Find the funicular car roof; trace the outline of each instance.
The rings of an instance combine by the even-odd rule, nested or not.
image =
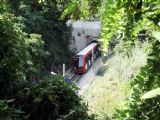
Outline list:
[[[88,45],[88,46],[76,55],[81,56],[82,56],[87,54],[91,49],[92,51],[92,47],[93,48],[98,44],[96,43],[92,43]]]

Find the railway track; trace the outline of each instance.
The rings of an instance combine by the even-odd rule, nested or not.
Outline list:
[[[82,74],[78,74],[74,73],[73,69],[73,65],[69,65],[71,66],[69,67],[68,68],[65,72],[66,73],[66,77],[69,77],[66,79],[70,79],[73,83],[77,83],[75,82],[79,81],[80,77],[81,79]]]
[[[94,65],[93,65],[88,69],[86,73],[82,74],[78,74],[74,73],[73,68],[73,66],[67,69],[66,72],[66,76],[68,75],[70,80],[69,81],[65,81],[70,84],[75,84],[73,85],[77,86],[78,90],[76,91],[77,95],[81,96],[85,91],[87,88],[88,87],[89,87],[93,80],[95,75],[96,75],[96,74],[98,70],[102,64],[103,62],[101,58],[98,59],[97,58],[94,62]]]
[[[79,81],[79,80],[83,75],[84,74],[80,74],[74,73],[73,69],[73,65],[70,65],[70,67],[69,65],[65,71],[66,78],[67,76],[69,80],[70,78],[71,82],[75,83]],[[95,61],[96,61],[96,60],[95,59]],[[90,67],[91,67],[91,66],[90,65]],[[90,68],[89,67],[89,69],[90,69]]]

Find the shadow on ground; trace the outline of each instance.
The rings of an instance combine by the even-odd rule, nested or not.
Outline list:
[[[104,76],[104,73],[107,71],[108,67],[106,64],[105,66],[103,66],[97,71],[96,75],[99,76]],[[108,54],[108,55],[102,58],[103,63],[105,64],[107,61],[108,60],[112,58],[114,54],[112,53],[113,54]]]
[[[104,76],[104,75],[107,70],[108,66],[107,65],[102,67],[97,71],[96,75],[99,76]]]

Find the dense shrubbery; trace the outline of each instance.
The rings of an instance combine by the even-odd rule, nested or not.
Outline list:
[[[64,21],[60,21],[58,16],[60,13],[57,6],[56,1],[49,1],[43,4],[38,3],[36,0],[32,1],[25,1],[27,0],[17,1],[5,0],[0,2],[0,45],[0,97],[0,119],[6,120],[10,120],[14,119],[19,120],[25,119],[28,120],[49,120],[64,119],[68,120],[83,119],[94,119],[94,117],[88,115],[87,110],[87,105],[79,98],[75,92],[77,90],[74,86],[66,84],[63,80],[63,78],[58,76],[52,76],[47,77],[41,74],[42,72],[47,71],[47,74],[52,70],[58,67],[63,62],[67,62],[69,57],[70,52],[68,52],[69,33]],[[40,81],[39,83],[32,83],[35,81],[33,80]]]
[[[13,3],[12,4],[12,0],[8,0],[12,9],[11,8],[11,12],[15,14],[18,17],[20,26],[21,26],[24,31],[29,34],[37,34],[41,35],[42,40],[44,43],[45,50],[49,53],[45,59],[43,59],[43,68],[43,72],[48,72],[53,71],[58,72],[57,68],[61,70],[62,66],[62,63],[69,63],[69,61],[71,53],[69,50],[68,46],[70,38],[70,30],[66,25],[66,20],[60,20],[59,18],[63,9],[63,4],[58,4],[58,1],[51,1],[53,0],[42,2],[44,3],[40,3],[36,0],[30,1],[23,0],[21,1],[17,1]]]
[[[20,114],[23,113],[21,110],[17,109],[14,108],[9,106],[10,103],[14,101],[12,100],[0,100],[0,119],[3,120],[12,120],[14,118],[18,118],[15,120],[18,120],[20,118]]]
[[[131,96],[124,104],[121,108],[117,110],[117,119],[143,119],[155,119],[155,120],[159,118],[159,110],[160,110],[158,106],[159,104],[159,97],[151,98],[146,100],[142,100],[141,97],[143,95],[147,92],[160,86],[159,81],[160,78],[159,73],[160,73],[159,68],[160,65],[159,60],[159,48],[158,46],[160,45],[159,38],[160,35],[159,32],[153,32],[156,31],[160,31],[159,26],[157,21],[158,19],[159,13],[157,8],[159,8],[160,7],[158,3],[158,1],[154,1],[154,3],[152,3],[153,8],[149,3],[151,4],[151,1],[145,2],[143,0],[143,10],[141,11],[145,11],[140,17],[138,24],[135,25],[135,30],[133,30],[132,35],[133,33],[132,39],[135,39],[136,34],[138,34],[137,36],[139,39],[148,40],[150,44],[150,48],[147,48],[150,52],[149,56],[147,60],[147,65],[144,67],[142,67],[140,73],[136,76],[134,80],[131,81],[131,85],[130,85],[132,89]],[[142,35],[140,31],[142,31],[145,30],[145,33],[143,34]],[[153,38],[154,35],[156,39]],[[142,36],[140,38],[139,34],[140,35]],[[148,11],[144,10],[148,9]]]
[[[41,120],[39,119],[46,120],[55,120],[59,118],[68,120],[83,119],[89,119],[94,118],[87,115],[87,107],[82,101],[82,99],[77,96],[75,92],[78,89],[72,85],[69,85],[63,81],[63,78],[59,76],[52,76],[46,78],[39,83],[36,84],[32,83],[26,83],[25,87],[20,90],[15,98],[15,99],[12,104],[13,107],[21,110],[25,113],[20,114],[21,118],[25,119],[34,120]]]
[[[9,0],[1,1],[0,12],[0,25],[1,29],[0,31],[1,35],[0,42],[1,45],[0,50],[1,63],[0,67],[1,77],[1,98],[7,97],[12,95],[12,90],[15,94],[16,87],[20,81],[27,80],[35,80],[40,79],[40,76],[42,76],[42,72],[47,71],[48,74],[52,70],[57,70],[60,64],[68,62],[70,52],[68,50],[69,34],[68,29],[65,24],[65,21],[60,21],[58,16],[61,11],[57,7],[56,2],[46,2],[45,4],[41,4],[36,1],[14,1],[14,3]]]
[[[144,100],[140,98],[147,92],[160,86],[160,82],[159,81],[160,77],[159,72],[160,74],[160,70],[159,65],[160,67],[159,58],[160,60],[158,53],[159,55],[159,47],[160,43],[158,40],[154,40],[154,42],[152,45],[152,50],[147,61],[149,63],[144,67],[142,67],[140,72],[136,77],[135,79],[131,81],[132,94],[130,99],[122,105],[120,109],[117,110],[117,114],[116,115],[118,119],[124,119],[122,118],[133,119],[153,119],[157,120],[160,116],[159,115],[160,108],[159,110],[159,96],[152,97],[149,99]]]
[[[0,83],[0,97],[1,99],[7,97],[8,97],[14,93],[17,85],[17,82],[23,81],[25,76],[23,67],[25,60],[25,37],[23,32],[18,28],[13,25],[13,21],[14,21],[11,15],[7,14],[1,14],[0,19],[0,35],[1,33],[0,42],[1,45],[0,50],[0,59],[1,57],[0,64],[0,76],[1,74]]]
[[[26,62],[24,66],[25,70],[26,78],[28,80],[39,80],[40,78],[40,74],[42,70],[43,68],[44,70],[43,59],[47,58],[47,57],[49,53],[45,50],[44,45],[45,45],[43,40],[42,40],[40,35],[36,34],[30,34],[28,39],[25,41],[26,51]]]
[[[59,119],[68,120],[76,120],[80,119],[85,120],[91,120],[95,119],[95,115],[88,115],[87,111],[88,111],[87,105],[83,102],[81,98],[78,97],[76,93],[77,89],[74,85],[69,85],[63,81],[63,77],[57,76],[50,76],[48,77],[47,77],[39,83],[27,82],[21,85],[20,89],[19,87],[19,92],[15,95],[14,99],[8,100],[0,100],[0,118],[5,120],[9,120],[13,119],[20,120],[24,119],[25,120],[55,120]]]
[[[6,0],[0,3],[5,5],[6,6],[2,5],[3,9],[2,10],[7,12],[7,13],[11,14],[14,19],[13,25],[25,32],[25,35],[28,40],[25,41],[28,48],[26,49],[33,49],[35,50],[28,54],[31,54],[27,56],[28,62],[28,68],[33,70],[29,70],[35,72],[33,73],[39,74],[35,76],[39,76],[41,71],[48,73],[51,71],[59,72],[60,71],[57,71],[62,69],[62,63],[69,63],[70,61],[71,52],[69,50],[68,46],[70,38],[70,30],[66,25],[66,20],[60,20],[59,18],[64,7],[65,1],[64,3],[60,3],[57,1],[48,1],[41,3],[40,3],[36,0],[30,1],[22,0],[14,1],[10,0]],[[36,60],[36,56],[39,56],[40,60]],[[32,42],[32,36],[34,41],[33,43],[29,43],[27,42]],[[32,44],[37,44],[35,45],[30,45]],[[37,62],[39,63],[35,63],[35,61]],[[37,50],[40,49],[42,50]]]
[[[21,29],[16,22],[18,20],[17,19],[14,15],[10,14],[9,14],[6,9],[6,12],[1,13],[0,24],[1,29],[0,32],[1,36],[0,45],[1,43],[0,52],[1,59],[0,64],[0,71],[1,79],[0,84],[1,88],[1,99],[4,98],[8,98],[12,96],[15,93],[19,83],[24,81],[25,80],[35,80],[30,78],[32,75],[39,74],[41,69],[42,69],[43,63],[43,59],[44,59],[46,55],[46,51],[44,49],[44,45],[43,41],[39,35],[34,34],[30,34],[30,36]],[[3,4],[5,9],[5,5],[7,5],[8,4]]]

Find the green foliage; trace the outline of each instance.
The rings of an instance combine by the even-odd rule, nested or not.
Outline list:
[[[55,70],[60,67],[61,67],[62,63],[69,63],[71,53],[68,48],[68,46],[70,38],[70,30],[66,25],[66,20],[59,20],[59,18],[63,9],[63,4],[59,3],[57,2],[59,1],[46,1],[39,3],[35,1],[31,2],[31,1],[26,2],[22,2],[19,6],[19,16],[22,16],[22,23],[24,23],[24,27],[23,28],[27,33],[31,34],[33,33],[40,34],[42,39],[44,42],[44,46],[46,51],[49,53],[47,57],[43,60],[44,66],[44,70],[48,72],[52,71],[59,72]]]
[[[20,120],[20,115],[19,114],[23,113],[23,112],[17,109],[11,107],[10,108],[8,104],[9,104],[15,100],[0,100],[0,119],[3,120],[13,120],[11,119],[16,118],[16,120]]]
[[[137,75],[135,79],[131,82],[132,94],[131,98],[130,98],[125,102],[121,108],[117,110],[117,119],[142,119],[158,119],[159,117],[159,109],[157,106],[159,103],[159,97],[151,98],[153,99],[148,99],[143,101],[141,100],[141,96],[145,94],[146,92],[156,88],[159,87],[160,83],[159,85],[159,61],[158,63],[159,58],[158,53],[159,55],[159,48],[158,50],[159,43],[158,39],[157,40],[153,39],[152,34],[156,38],[159,38],[159,33],[157,32],[151,32],[156,30],[154,29],[159,29],[158,25],[157,27],[156,19],[153,20],[153,18],[151,21],[150,17],[157,16],[159,14],[157,9],[155,8],[152,12],[152,9],[150,12],[150,9],[153,4],[149,1],[145,3],[144,1],[143,11],[144,10],[145,11],[143,15],[142,13],[143,18],[142,20],[138,22],[135,28],[138,30],[134,30],[133,35],[135,35],[141,30],[147,30],[147,32],[145,34],[145,39],[147,39],[151,44],[151,48],[149,56],[147,61],[147,65],[141,69],[140,73]],[[152,5],[146,10],[147,5],[149,5],[149,3]],[[159,4],[157,3],[153,3],[157,6]]]
[[[98,9],[101,5],[101,0],[81,0],[83,1],[77,0],[79,1],[75,0],[68,0],[68,4],[66,4],[65,9],[64,8],[63,12],[61,16],[61,19],[63,19],[67,17],[71,17],[70,18],[75,20],[82,19],[91,19],[91,16],[94,17],[94,18],[100,16],[96,13],[98,13]]]
[[[48,54],[45,50],[44,45],[44,41],[42,40],[40,35],[34,34],[30,34],[30,37],[25,41],[25,45],[27,50],[26,57],[25,71],[27,78],[27,80],[33,80],[37,79],[33,77],[37,76],[40,72],[42,68],[43,69],[44,68],[43,63],[43,59],[45,59],[46,58]]]
[[[0,58],[1,56],[0,65],[0,71],[1,77],[0,84],[1,88],[0,92],[1,96],[0,97],[1,99],[8,98],[12,97],[17,91],[20,84],[25,80],[32,80],[36,78],[31,78],[34,74],[34,76],[40,73],[40,72],[43,67],[43,60],[45,57],[47,53],[44,48],[44,43],[40,36],[41,35],[34,34],[30,34],[30,36],[22,30],[20,22],[20,20],[12,14],[9,13],[9,9],[7,12],[7,10],[1,14],[0,17],[0,28],[1,26],[0,34],[2,35],[0,38],[0,45],[1,43],[0,52]],[[4,2],[4,10],[8,4]]]
[[[0,100],[0,119],[7,120],[23,120],[54,120],[58,119],[69,120],[80,120],[78,119],[87,120],[92,120],[96,117],[93,114],[89,115],[88,112],[87,104],[83,102],[81,98],[76,94],[77,88],[64,82],[63,78],[59,76],[52,76],[46,77],[42,80],[44,76],[41,73],[45,74],[44,71],[48,73],[52,70],[56,69],[63,63],[67,63],[69,60],[71,54],[68,49],[69,40],[70,34],[69,30],[65,24],[66,20],[59,20],[59,18],[64,6],[61,2],[66,2],[62,1],[43,1],[39,2],[36,0],[31,1],[21,0],[11,1],[13,0],[5,0],[0,2],[0,35],[0,45],[1,43],[0,52]],[[41,81],[38,83],[33,83],[33,80]],[[11,99],[13,100],[6,100]]]
[[[65,20],[59,20],[61,13],[64,8],[65,4],[67,4],[66,1],[43,1],[39,2],[36,0],[30,1],[22,0],[18,0],[13,2],[12,0],[6,0],[1,3],[5,3],[5,6],[4,11],[7,7],[8,13],[13,15],[12,16],[16,19],[14,22],[14,26],[16,26],[20,28],[26,35],[26,39],[32,39],[30,34],[36,34],[41,36],[42,37],[36,39],[39,39],[39,43],[43,41],[43,46],[39,45],[41,46],[41,50],[42,55],[41,55],[39,50],[35,51],[37,55],[33,54],[29,55],[31,53],[27,53],[28,60],[27,64],[29,65],[25,66],[28,68],[27,74],[34,72],[33,74],[36,74],[32,76],[39,76],[39,74],[37,75],[40,71],[46,74],[47,72],[47,74],[51,71],[53,71],[58,72],[63,62],[64,63],[68,64],[70,61],[71,52],[69,51],[68,46],[70,38],[70,29],[65,25],[67,17]],[[29,45],[27,48],[28,50],[34,48]],[[39,61],[34,59],[37,59],[36,56],[39,56]],[[39,66],[41,63],[41,67]],[[46,55],[43,54],[45,53]]]
[[[154,37],[158,40],[160,41],[160,32],[155,31],[152,33],[153,37]]]
[[[1,77],[0,82],[0,97],[1,99],[5,97],[7,97],[13,94],[17,90],[13,88],[16,86],[17,86],[17,82],[20,82],[24,80],[25,75],[22,71],[24,70],[23,67],[25,59],[25,42],[24,44],[25,39],[24,34],[18,27],[14,26],[13,21],[14,23],[14,17],[8,14],[4,14],[6,13],[0,15],[0,35],[1,33],[0,42],[1,45],[0,50],[0,73]]]
[[[43,74],[50,73],[51,70],[57,72],[60,67],[62,63],[69,63],[69,58],[70,60],[71,53],[68,49],[69,39],[70,33],[64,21],[58,20],[62,9],[59,8],[64,6],[62,4],[61,6],[55,1],[48,1],[44,3],[39,3],[35,0],[36,1],[17,1],[5,0],[0,2],[1,6],[0,7],[0,23],[1,31],[0,29],[1,34],[0,41],[1,45],[0,50],[1,59],[0,64],[1,79],[0,83],[1,89],[1,94],[2,92],[1,98],[9,96],[13,93],[8,91],[10,90],[15,93],[19,82],[25,80],[25,79],[30,80],[40,79],[43,70]]]
[[[32,83],[28,85],[20,91],[15,99],[13,106],[22,110],[24,114],[20,116],[24,119],[35,120],[54,120],[58,119],[71,120],[81,119],[85,120],[94,118],[94,116],[88,116],[87,109],[88,111],[86,104],[83,103],[81,98],[78,97],[74,91],[78,90],[77,89],[77,88],[64,82],[62,77],[58,76],[50,76],[52,77],[48,77],[44,80],[37,84]]]
[[[141,100],[142,94],[143,96],[146,92],[156,88],[159,87],[160,84],[159,79],[160,76],[159,75],[160,71],[159,66],[159,51],[158,47],[160,43],[158,40],[155,40],[152,38],[154,42],[152,44],[152,49],[151,53],[150,53],[147,61],[148,63],[145,67],[141,68],[141,71],[131,83],[132,91],[132,95],[128,102],[124,104],[125,105],[121,107],[121,110],[118,110],[117,113],[117,118],[120,119],[126,118],[129,119],[156,119],[160,117],[159,114],[159,108],[157,107],[159,104],[159,97],[154,97],[154,96],[158,94],[154,94],[154,95],[150,92],[144,96],[142,97],[146,98],[151,97],[151,99]],[[152,94],[153,96],[153,98],[152,99]],[[150,94],[151,93],[151,96]],[[149,97],[148,95],[149,94]]]

